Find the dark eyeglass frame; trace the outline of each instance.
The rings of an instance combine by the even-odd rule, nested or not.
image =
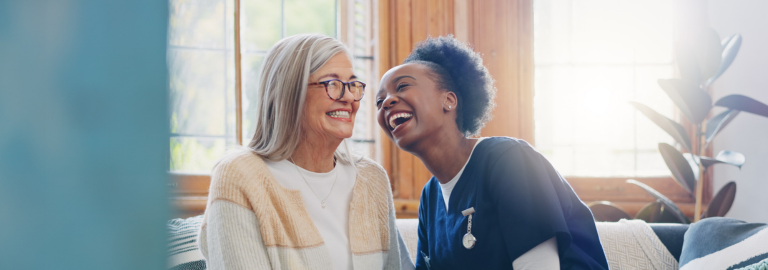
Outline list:
[[[354,101],[359,101],[363,98],[365,91],[366,84],[362,82],[358,81],[356,81],[344,82],[338,79],[332,79],[313,83],[309,83],[310,86],[319,85],[323,85],[326,91],[327,96],[331,99],[337,101],[341,99],[344,95],[347,88],[352,86],[350,85],[354,83],[358,83],[362,84],[362,92],[359,98],[360,99],[354,99]],[[328,91],[328,86],[331,81],[337,81],[342,84],[342,89],[341,93],[338,98],[333,98]]]

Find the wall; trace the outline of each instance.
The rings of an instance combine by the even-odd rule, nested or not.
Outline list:
[[[765,15],[768,10],[768,1],[750,0],[709,0],[708,5],[708,15],[711,26],[720,34],[721,38],[738,33],[742,35],[743,41],[739,54],[731,66],[713,86],[713,100],[732,94],[744,94],[768,105],[768,19]],[[768,222],[768,119],[747,113],[741,113],[714,141],[714,154],[724,149],[740,152],[746,156],[746,164],[740,169],[721,165],[715,166],[714,179],[714,193],[729,181],[735,180],[737,184],[737,192],[734,204],[727,216],[751,222]]]

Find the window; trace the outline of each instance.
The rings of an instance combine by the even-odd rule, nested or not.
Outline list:
[[[233,41],[234,21],[233,16],[234,2],[230,0],[171,0],[169,4],[168,59],[170,91],[170,117],[171,125],[170,148],[171,154],[170,171],[197,172],[209,171],[228,146],[235,144],[234,63],[234,50]]]
[[[171,124],[170,149],[171,155],[170,172],[190,174],[207,174],[226,150],[237,144],[237,124],[235,73],[234,23],[235,0],[170,0],[170,15],[168,49],[168,57],[170,81],[170,118]],[[268,50],[281,38],[300,33],[317,33],[339,38],[349,46],[355,55],[354,64],[359,77],[369,84],[367,93],[375,92],[374,88],[377,83],[373,75],[373,45],[371,35],[371,13],[370,0],[240,0],[240,8],[242,96],[242,143],[247,145],[254,133],[256,93],[262,62]],[[367,94],[358,113],[351,145],[354,151],[373,158],[374,133],[373,106],[370,106],[373,95]]]
[[[536,148],[546,156],[563,175],[586,177],[645,177],[670,175],[656,147],[659,142],[675,143],[672,139],[632,107],[627,101],[638,101],[673,119],[675,115],[673,103],[657,84],[657,79],[674,77],[673,54],[673,2],[661,0],[638,1],[585,0],[535,0],[534,5],[534,47],[535,81],[534,115]]]

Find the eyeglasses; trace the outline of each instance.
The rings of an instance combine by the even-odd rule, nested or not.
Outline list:
[[[362,82],[358,81],[344,82],[335,78],[330,80],[313,83],[308,84],[311,85],[323,85],[329,98],[333,100],[339,100],[343,97],[345,93],[345,89],[348,89],[353,96],[355,101],[361,100],[363,96],[366,84]]]

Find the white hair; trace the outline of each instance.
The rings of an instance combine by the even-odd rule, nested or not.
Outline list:
[[[278,161],[289,158],[298,146],[302,135],[301,125],[310,75],[316,72],[332,58],[339,53],[344,53],[352,63],[351,53],[347,47],[337,40],[326,36],[315,34],[303,34],[287,37],[277,42],[266,55],[260,76],[257,95],[258,101],[256,105],[257,116],[255,124],[255,133],[248,147],[258,155],[268,160]],[[345,139],[344,144],[346,150],[344,154],[337,150],[334,155],[338,161],[354,164]]]

